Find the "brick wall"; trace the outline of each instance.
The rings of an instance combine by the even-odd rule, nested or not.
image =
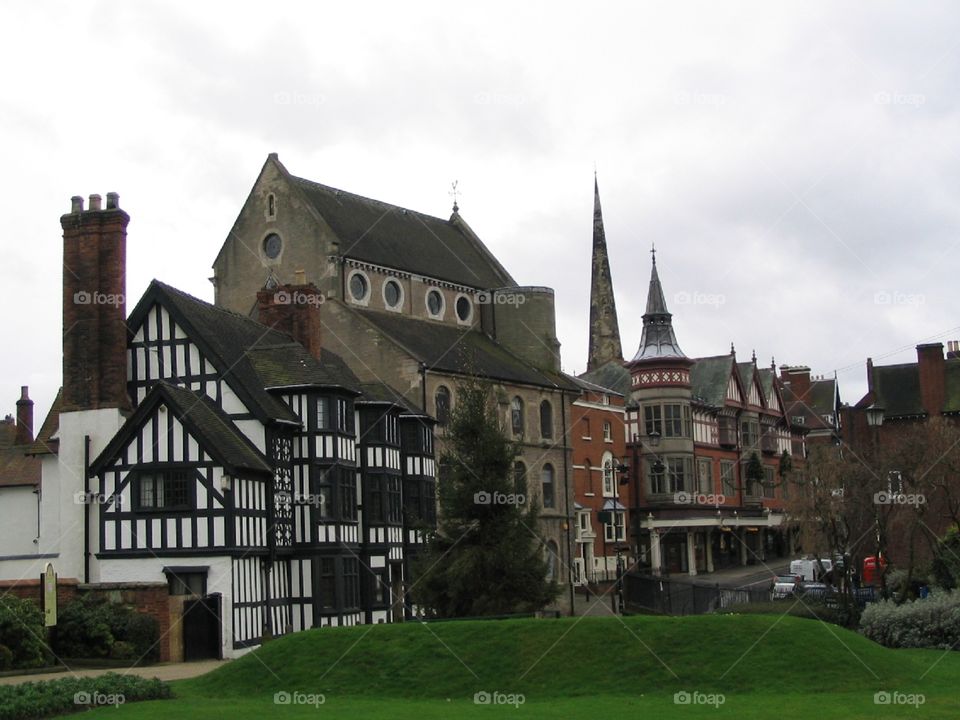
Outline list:
[[[159,627],[159,661],[164,662],[171,661],[171,625],[170,598],[167,584],[146,582],[138,583],[118,583],[80,584],[75,578],[58,579],[58,605],[60,609],[83,594],[92,594],[105,597],[111,602],[131,606],[138,612],[152,616],[157,620]],[[0,596],[8,594],[41,604],[41,584],[39,578],[14,581],[0,581]]]

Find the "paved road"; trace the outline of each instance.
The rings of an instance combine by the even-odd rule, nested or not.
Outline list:
[[[168,681],[192,678],[213,670],[230,661],[214,660],[192,662],[159,664],[147,667],[126,668],[90,669],[86,668],[71,671],[2,677],[0,681],[0,685],[8,685],[69,677],[93,677],[110,672],[121,674],[133,674],[149,678],[157,678]]]

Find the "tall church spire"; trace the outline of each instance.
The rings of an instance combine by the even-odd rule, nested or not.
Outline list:
[[[592,371],[612,361],[619,363],[623,362],[622,350],[617,313],[608,256],[597,180],[595,175],[595,186],[591,285],[589,349],[587,371]]]
[[[679,346],[672,325],[672,316],[668,311],[656,264],[656,257],[654,253],[645,314],[643,316],[643,330],[640,345],[633,361],[664,358],[686,358]]]

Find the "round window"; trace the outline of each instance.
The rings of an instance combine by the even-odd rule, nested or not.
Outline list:
[[[278,234],[272,233],[263,240],[263,250],[268,259],[275,259],[279,256],[282,246],[282,241]]]
[[[364,300],[367,296],[369,286],[367,279],[363,274],[356,272],[349,278],[349,287],[350,293],[354,300],[359,301]]]
[[[442,313],[444,305],[443,297],[439,290],[433,289],[427,293],[427,306],[431,315],[437,316]]]
[[[402,291],[398,282],[394,280],[387,280],[384,286],[384,298],[388,307],[395,308],[400,304],[402,297]]]
[[[456,302],[456,313],[460,321],[465,322],[469,320],[472,312],[472,305],[469,299],[464,296],[460,296]]]

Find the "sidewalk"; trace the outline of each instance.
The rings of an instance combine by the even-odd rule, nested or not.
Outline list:
[[[0,678],[0,685],[13,685],[28,682],[35,682],[70,677],[94,677],[112,672],[119,674],[132,674],[148,678],[156,678],[166,681],[186,679],[205,674],[229,662],[228,660],[206,660],[202,661],[160,664],[146,667],[92,669],[88,668],[58,672],[9,676]]]

